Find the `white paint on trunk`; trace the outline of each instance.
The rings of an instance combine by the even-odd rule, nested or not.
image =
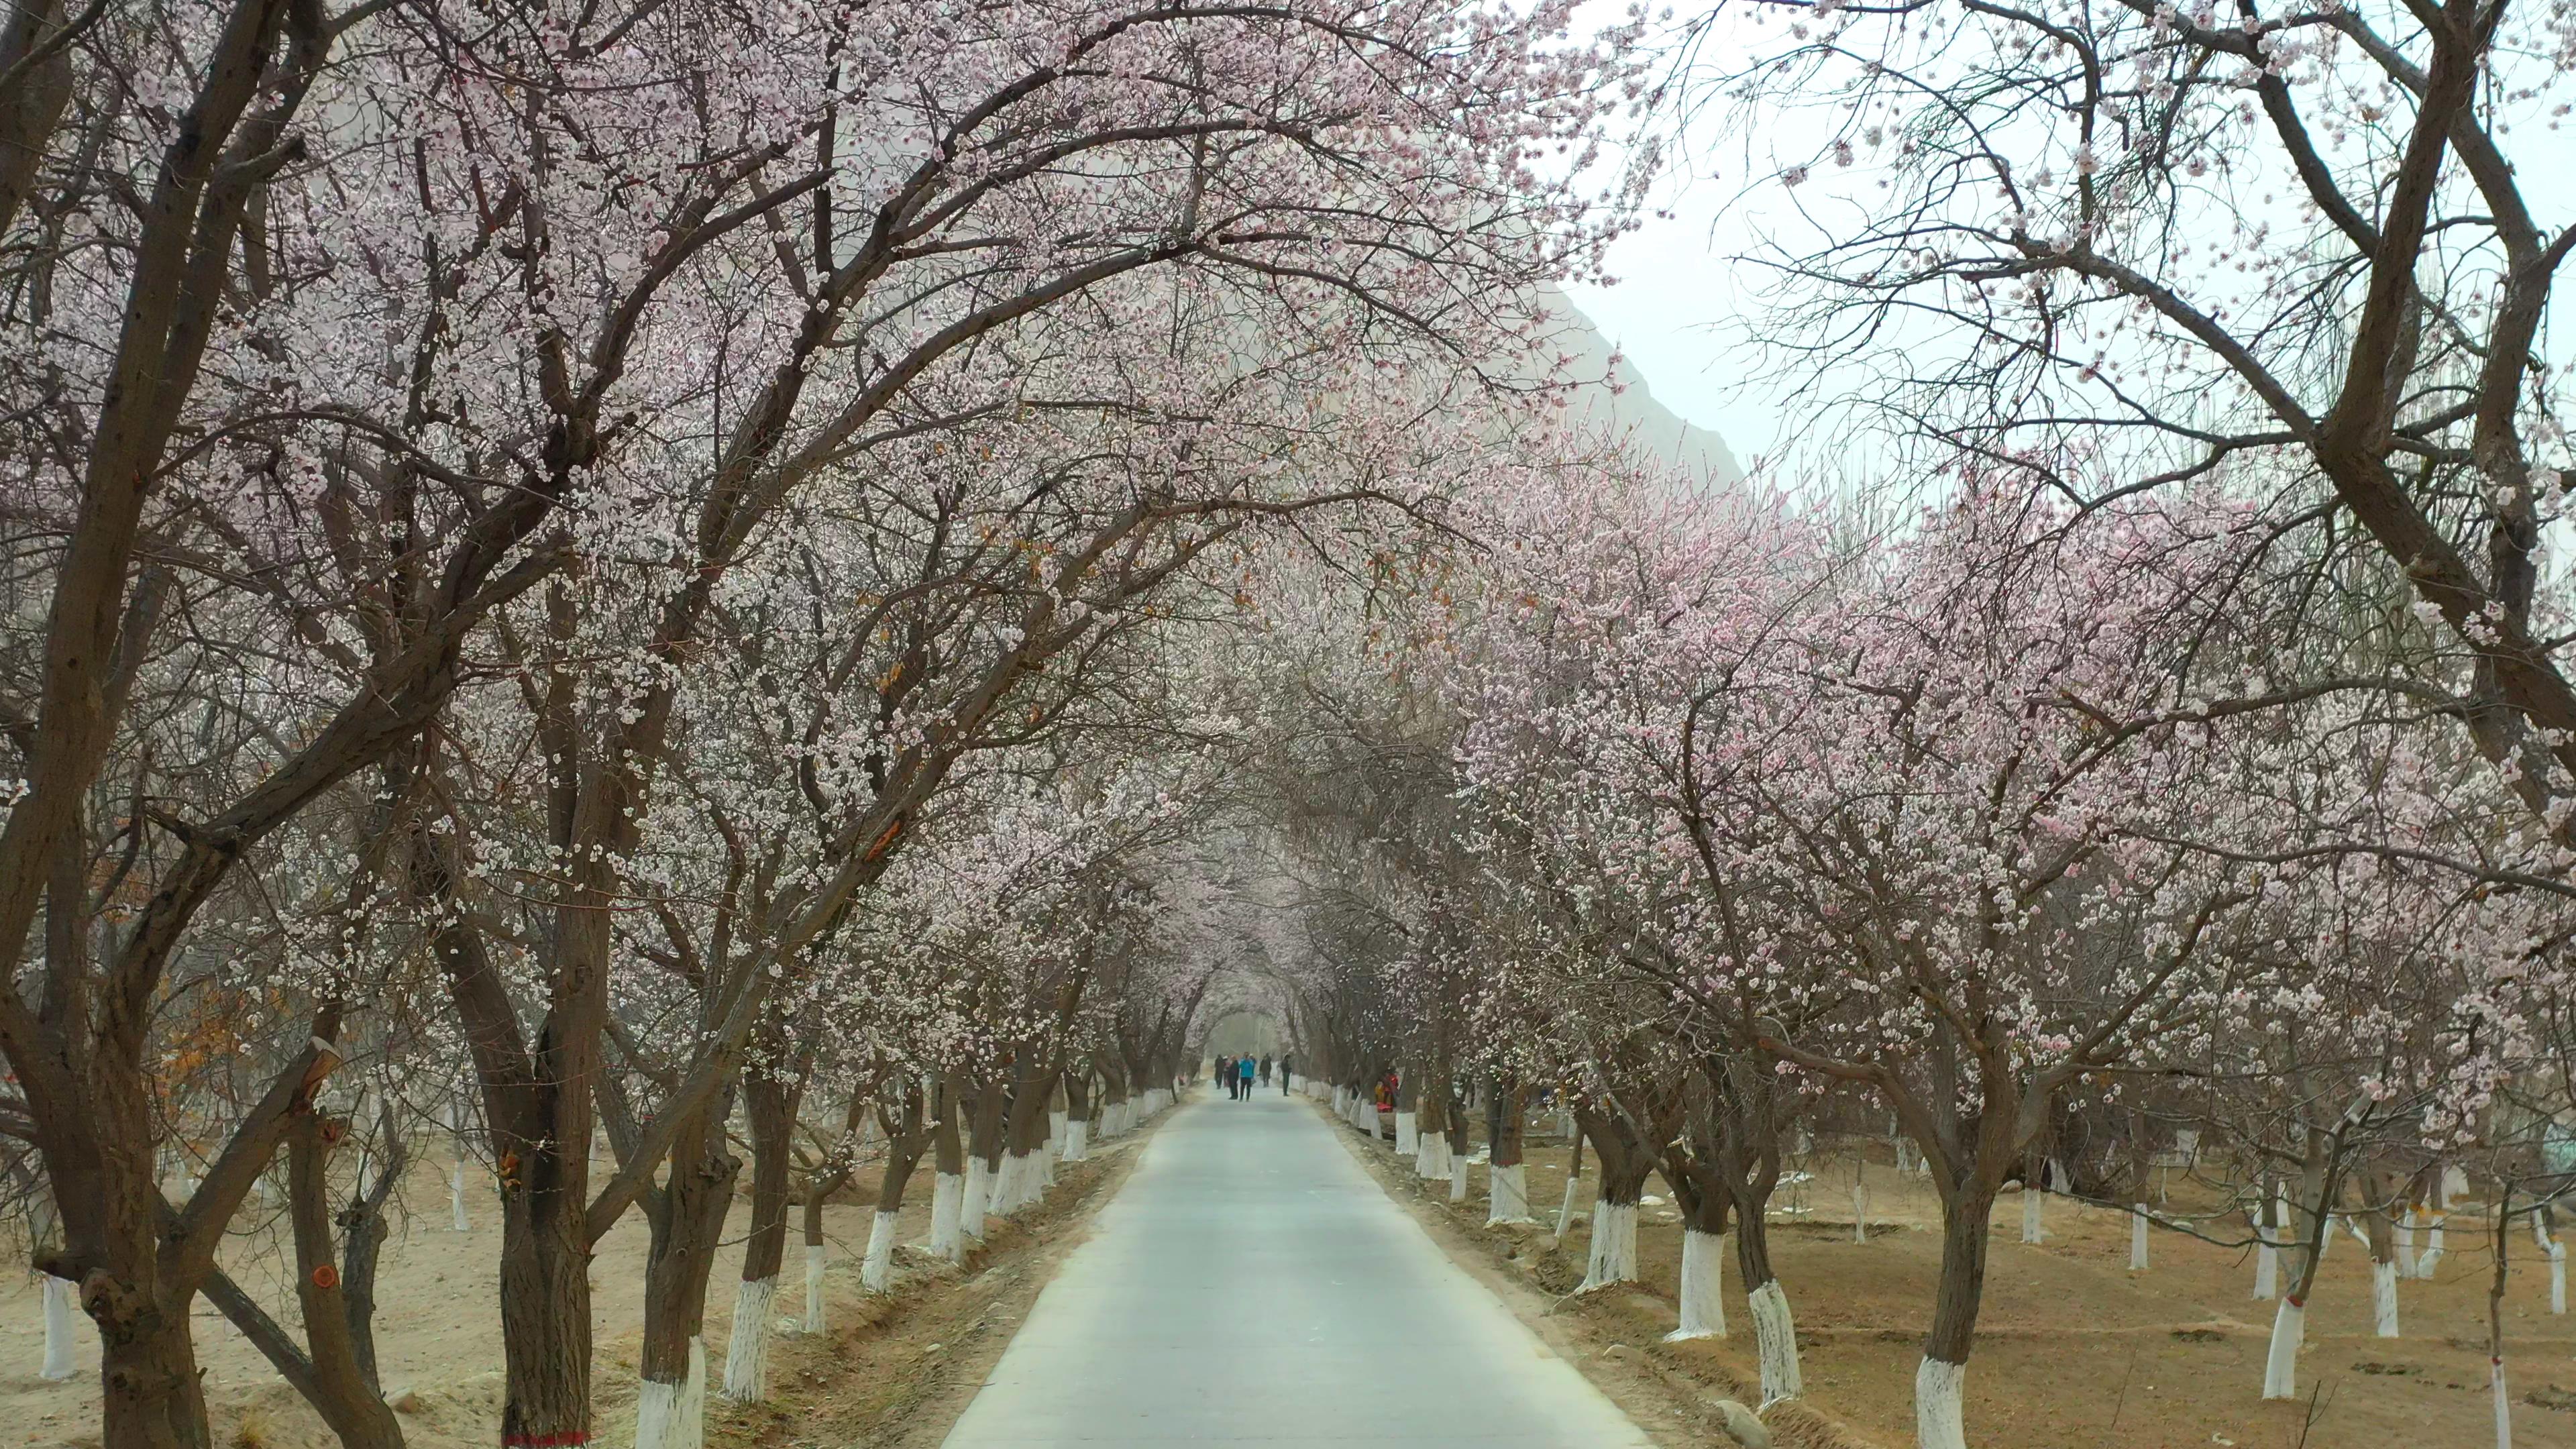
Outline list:
[[[1407,1156],[1416,1155],[1420,1149],[1416,1113],[1399,1108],[1393,1113],[1394,1123],[1394,1149],[1397,1154]]]
[[[1726,1335],[1727,1330],[1723,1304],[1723,1266],[1725,1246],[1724,1237],[1686,1228],[1683,1243],[1679,1289],[1679,1327],[1665,1337],[1668,1342]]]
[[[1426,1181],[1445,1180],[1449,1175],[1449,1145],[1444,1133],[1435,1131],[1419,1134],[1415,1156],[1417,1176]]]
[[[1450,1202],[1463,1203],[1469,1199],[1469,1161],[1466,1156],[1457,1154],[1453,1151],[1450,1155]]]
[[[2504,1365],[2501,1358],[2491,1358],[2491,1395],[2496,1449],[2511,1449],[2512,1437],[2511,1410]]]
[[[2436,1219],[2428,1231],[2428,1248],[2417,1260],[2415,1276],[2421,1279],[2429,1280],[2435,1277],[2437,1266],[2445,1253],[2442,1220]]]
[[[1027,1201],[1032,1163],[1027,1153],[1014,1150],[1005,1153],[989,1184],[986,1212],[990,1217],[1006,1217],[1015,1212]]]
[[[872,1217],[869,1237],[862,1260],[861,1288],[868,1293],[883,1293],[892,1286],[892,1259],[900,1214],[879,1209]]]
[[[451,1166],[450,1181],[450,1193],[452,1230],[460,1233],[470,1231],[465,1192],[466,1178],[466,1165],[461,1158]]]
[[[42,1275],[42,1303],[45,1337],[42,1379],[60,1381],[74,1377],[78,1371],[75,1359],[75,1340],[77,1315],[75,1307],[76,1287],[71,1281],[47,1273]]]
[[[2566,1314],[2566,1251],[2563,1244],[2552,1242],[2548,1251],[2551,1281],[2551,1303],[2550,1312],[2554,1315]]]
[[[738,1286],[722,1394],[736,1403],[759,1403],[765,1398],[771,1310],[779,1283],[776,1275],[762,1279],[741,1281]]]
[[[1636,1205],[1612,1203],[1604,1200],[1595,1203],[1587,1262],[1587,1275],[1576,1291],[1585,1292],[1636,1279]]]
[[[1527,1191],[1525,1166],[1517,1165],[1491,1168],[1488,1175],[1489,1195],[1489,1209],[1488,1226],[1526,1223],[1531,1221]]]
[[[2256,1259],[2253,1298],[2258,1301],[2271,1301],[2277,1292],[2279,1257],[2277,1248],[2267,1239],[2258,1246]]]
[[[1062,1160],[1066,1162],[1078,1162],[1086,1159],[1089,1139],[1089,1121],[1082,1119],[1072,1119],[1067,1124]]]
[[[2375,1335],[2384,1339],[2400,1337],[2397,1288],[2398,1266],[2393,1262],[2374,1262],[2372,1266]]]
[[[1569,1177],[1565,1185],[1564,1198],[1556,1218],[1554,1235],[1561,1238],[1567,1234],[1572,1224],[1583,1217],[1581,1192],[1584,1186],[1583,1180],[1579,1176]]]
[[[828,1249],[824,1244],[807,1244],[805,1248],[805,1275],[806,1303],[802,1332],[807,1335],[821,1335],[825,1330],[825,1280]],[[890,1256],[892,1228],[891,1222],[880,1222],[872,1231],[871,1251],[875,1248],[874,1237],[879,1230],[887,1236],[887,1250]],[[879,1214],[880,1219],[892,1216]]]
[[[2413,1210],[2409,1209],[2407,1214],[2395,1225],[2395,1260],[2403,1276],[2413,1276],[2416,1257],[2414,1250]]]
[[[1964,1383],[1966,1369],[1964,1363],[1952,1363],[1925,1356],[1919,1363],[1916,1381],[1917,1449],[1967,1449],[1964,1428]]]
[[[962,1257],[962,1237],[961,1222],[964,1178],[959,1174],[939,1173],[935,1178],[929,1251],[936,1256],[955,1263]]]
[[[2277,1308],[2267,1355],[2263,1396],[2267,1400],[2287,1400],[2297,1398],[2296,1378],[2297,1358],[2303,1340],[2304,1308],[2298,1299],[2285,1295]]]
[[[693,1341],[690,1346],[689,1364],[684,1381],[669,1384],[648,1378],[640,1382],[637,1404],[636,1449],[702,1449],[704,1438],[705,1358],[703,1342]]]
[[[990,1205],[992,1189],[992,1168],[981,1155],[969,1158],[959,1216],[959,1229],[966,1237],[980,1241],[984,1234],[984,1220]]]
[[[2022,1209],[2021,1242],[2028,1244],[2035,1244],[2044,1241],[2042,1222],[2041,1190],[2034,1186],[2026,1184],[2022,1189],[2021,1202]]]
[[[1803,1392],[1802,1373],[1789,1302],[1775,1279],[1753,1288],[1747,1297],[1756,1332],[1764,1407],[1781,1400],[1799,1397]]]
[[[2149,1219],[2147,1205],[2143,1203],[2133,1204],[2129,1268],[2133,1271],[2145,1271],[2148,1267],[2148,1239]]]
[[[1863,1185],[1856,1182],[1851,1191],[1854,1220],[1853,1233],[1855,1243],[1866,1243],[1868,1239],[1867,1220],[1867,1192]]]

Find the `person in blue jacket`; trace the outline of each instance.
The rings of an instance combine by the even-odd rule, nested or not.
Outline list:
[[[1239,1099],[1249,1099],[1253,1093],[1256,1064],[1253,1058],[1246,1056],[1238,1062],[1240,1085]]]

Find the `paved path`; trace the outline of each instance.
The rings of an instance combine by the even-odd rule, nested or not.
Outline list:
[[[1242,1104],[1217,1095],[1182,1109],[1156,1132],[1132,1176],[1100,1214],[1093,1236],[1071,1253],[946,1441],[947,1449],[1104,1444],[1135,1446],[1510,1446],[1514,1449],[1642,1449],[1651,1441],[1444,1254],[1348,1155],[1323,1115],[1275,1090]]]

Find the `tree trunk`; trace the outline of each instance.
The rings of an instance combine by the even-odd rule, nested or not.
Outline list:
[[[1489,1152],[1489,1226],[1532,1222],[1527,1186],[1523,1144],[1525,1093],[1516,1085],[1507,1085],[1498,1078],[1487,1092],[1487,1128]]]
[[[404,1437],[396,1416],[380,1395],[374,1370],[371,1334],[356,1331],[371,1322],[371,1287],[362,1307],[355,1248],[346,1273],[334,1259],[326,1164],[331,1149],[346,1134],[349,1124],[304,1113],[290,1126],[287,1146],[290,1218],[296,1261],[296,1283],[310,1367],[308,1401],[348,1449],[399,1449]],[[355,1216],[381,1224],[381,1216],[363,1212],[367,1185],[362,1182]],[[374,1247],[365,1248],[371,1281]]]
[[[1449,1094],[1446,1072],[1436,1064],[1425,1071],[1422,1085],[1416,1092],[1415,1147],[1414,1151],[1416,1174],[1420,1179],[1446,1181],[1449,1176]]]
[[[1964,1379],[1981,1304],[1993,1194],[1977,1190],[1973,1184],[1943,1199],[1943,1253],[1931,1325],[1926,1337],[1916,1385],[1918,1449],[1965,1449],[1964,1414]]]
[[[1091,1128],[1092,1098],[1087,1070],[1065,1073],[1064,1083],[1067,1105],[1067,1119],[1061,1157],[1064,1162],[1080,1162],[1087,1157]]]
[[[636,1449],[698,1449],[704,1438],[705,1354],[703,1336],[706,1300],[715,1257],[741,1165],[724,1142],[723,1123],[729,1103],[721,1099],[695,1112],[674,1139],[665,1186],[645,1198],[651,1233],[647,1262]]]
[[[726,1398],[739,1403],[758,1403],[764,1398],[771,1318],[786,1245],[793,1131],[803,1092],[803,1082],[756,1070],[746,1075],[742,1088],[753,1150],[751,1215],[728,1347],[723,1391]]]
[[[951,1263],[961,1260],[963,1249],[961,1221],[963,1190],[964,1154],[959,1118],[964,1108],[956,1084],[956,1073],[941,1073],[936,1088],[936,1111],[931,1132],[936,1172],[929,1252]]]
[[[1637,1275],[1635,1241],[1637,1205],[1646,1179],[1654,1168],[1654,1155],[1634,1140],[1611,1109],[1579,1112],[1586,1136],[1592,1141],[1600,1164],[1585,1277],[1578,1291],[1589,1291],[1621,1282],[1634,1281]]]

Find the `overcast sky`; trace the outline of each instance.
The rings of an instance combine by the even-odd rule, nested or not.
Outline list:
[[[1737,262],[1775,234],[1801,244],[1814,239],[1816,226],[1868,214],[1881,177],[1866,161],[1847,171],[1818,168],[1794,197],[1777,178],[1781,165],[1808,157],[1771,152],[1759,128],[1744,128],[1749,141],[1676,143],[1654,199],[1665,215],[1653,216],[1611,250],[1610,266],[1617,285],[1569,287],[1567,292],[1643,377],[1658,401],[1688,422],[1717,432],[1745,466],[1772,450],[1796,414],[1777,388],[1765,386],[1743,349],[1745,319],[1758,313],[1757,270]],[[2525,116],[2508,142],[2541,225],[2551,230],[2576,222],[2576,121]],[[2540,352],[2560,367],[2576,362],[2576,329],[2555,314],[2540,343]],[[1719,21],[1718,45],[1778,43],[1779,35],[1757,33],[1738,12]],[[1592,8],[1606,22],[1625,12],[1627,0],[1594,0]],[[2576,282],[2569,282],[2553,300],[2552,314],[2567,313]]]

